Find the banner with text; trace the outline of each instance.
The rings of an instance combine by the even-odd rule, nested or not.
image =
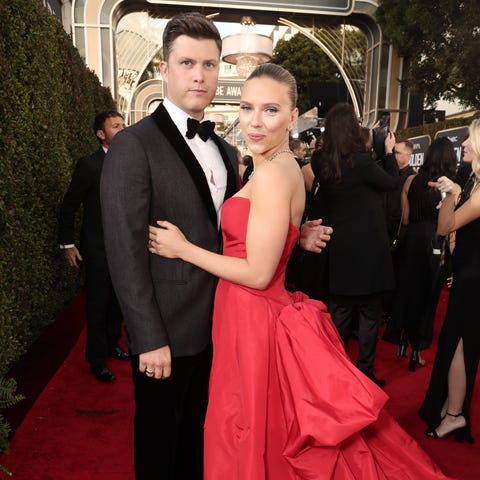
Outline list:
[[[431,143],[431,138],[429,134],[421,136],[409,138],[413,145],[413,151],[409,162],[412,167],[419,168],[424,162],[424,156],[426,151]]]
[[[457,156],[457,165],[458,167],[463,160],[463,151],[461,145],[465,139],[468,133],[468,126],[463,126],[461,127],[453,128],[440,131],[436,132],[435,138],[444,137],[448,138],[452,143]]]

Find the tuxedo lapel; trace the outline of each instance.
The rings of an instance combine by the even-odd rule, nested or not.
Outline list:
[[[162,103],[161,103],[158,108],[153,112],[151,116],[156,123],[158,127],[164,134],[166,139],[175,150],[192,178],[202,200],[208,212],[210,219],[217,230],[217,215],[208,184],[203,170],[183,137],[169,115]],[[222,152],[222,159],[224,154]]]

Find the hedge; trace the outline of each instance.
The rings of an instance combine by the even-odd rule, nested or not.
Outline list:
[[[443,130],[455,128],[469,125],[473,119],[480,117],[478,112],[472,116],[466,117],[461,117],[440,122],[436,122],[403,129],[395,132],[396,138],[412,138],[425,135],[430,135],[432,142],[437,132]]]
[[[80,279],[65,262],[57,245],[58,208],[70,180],[75,160],[99,147],[91,128],[96,111],[115,108],[110,91],[102,86],[94,73],[88,69],[57,18],[51,15],[38,0],[0,0],[0,288],[0,375],[9,368],[79,290]]]

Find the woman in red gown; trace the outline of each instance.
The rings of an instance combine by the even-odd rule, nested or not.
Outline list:
[[[239,114],[242,131],[253,157],[254,171],[249,182],[233,197],[225,202],[222,212],[223,255],[212,253],[189,242],[175,226],[166,221],[159,221],[160,228],[150,229],[150,250],[165,257],[182,259],[208,271],[220,278],[216,294],[213,327],[214,356],[210,382],[209,404],[205,425],[205,480],[220,480],[421,479],[445,479],[443,475],[419,446],[383,409],[388,396],[351,363],[325,306],[299,293],[292,294],[284,289],[285,266],[293,247],[298,240],[305,199],[303,176],[288,146],[289,131],[298,117],[295,80],[285,69],[272,64],[265,64],[256,68],[244,85]]]

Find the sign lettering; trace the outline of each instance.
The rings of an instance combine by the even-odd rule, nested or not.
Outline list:
[[[244,83],[243,81],[233,80],[220,80],[216,90],[216,95],[213,101],[215,103],[223,103],[238,104],[240,100],[241,92],[242,87]]]
[[[425,153],[429,146],[431,142],[430,135],[423,135],[425,136],[414,137],[409,139],[413,145],[413,151],[409,163],[413,167],[419,168],[422,164],[423,166]]]

